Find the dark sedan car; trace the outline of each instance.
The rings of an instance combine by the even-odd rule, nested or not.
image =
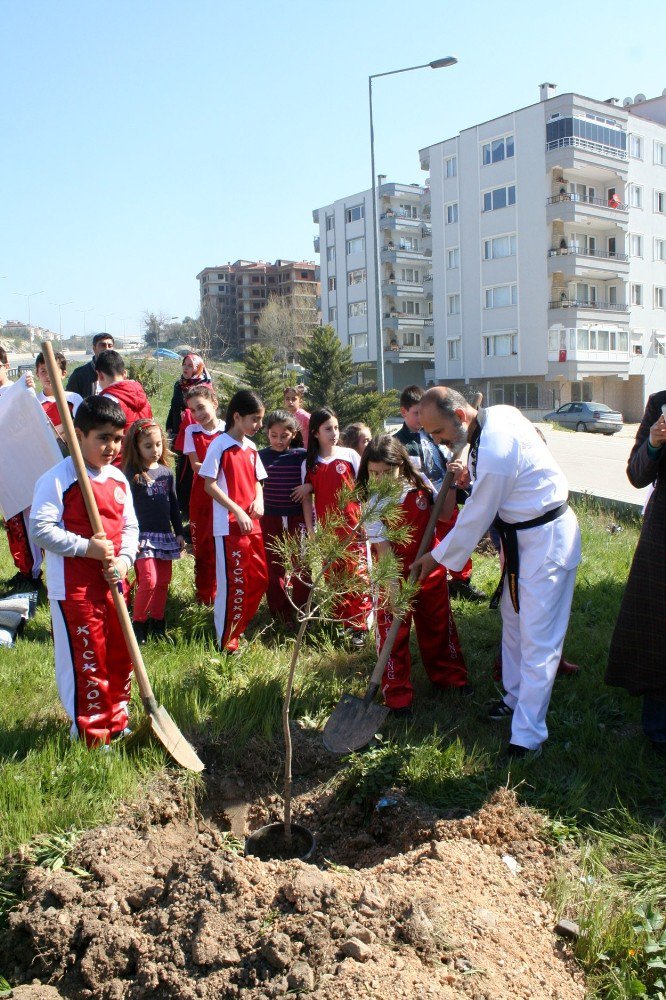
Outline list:
[[[620,431],[623,426],[623,418],[621,413],[613,410],[605,404],[593,402],[574,402],[565,404],[555,411],[545,415],[543,419],[580,432],[596,432],[611,435]]]

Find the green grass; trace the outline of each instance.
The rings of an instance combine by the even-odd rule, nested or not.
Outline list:
[[[564,655],[582,665],[580,677],[556,681],[549,717],[550,738],[542,757],[530,765],[515,763],[509,771],[500,754],[508,730],[482,721],[482,704],[497,694],[490,674],[500,635],[500,616],[485,606],[455,602],[454,610],[476,695],[471,701],[433,692],[415,655],[415,713],[409,724],[389,722],[377,747],[341,762],[333,785],[341,800],[352,798],[370,810],[384,789],[395,784],[434,808],[477,809],[497,787],[514,786],[522,801],[544,812],[552,839],[576,851],[581,869],[573,874],[568,866],[548,890],[556,909],[579,920],[584,931],[574,951],[590,977],[591,995],[614,1000],[644,985],[648,996],[658,998],[658,970],[647,965],[659,951],[660,932],[649,923],[666,903],[666,850],[661,823],[666,809],[666,768],[655,757],[639,731],[639,701],[603,684],[607,649],[637,538],[638,521],[626,518],[618,534],[607,530],[617,518],[589,502],[578,506],[584,548]],[[155,744],[130,752],[97,753],[71,743],[55,689],[47,604],[43,602],[14,650],[0,650],[0,852],[4,856],[26,844],[56,857],[70,833],[111,819],[120,803],[138,799],[150,780],[160,781],[170,764]],[[193,603],[191,559],[176,564],[168,611],[172,644],[148,645],[144,656],[158,699],[195,742],[216,745],[229,768],[248,754],[248,741],[274,759],[278,775],[282,761],[281,694],[292,642],[272,638],[265,613],[260,614],[256,633],[239,657],[221,657],[214,645],[210,612]],[[321,727],[343,691],[362,692],[375,659],[371,644],[360,654],[343,653],[323,631],[310,638],[297,673],[291,716],[307,727]],[[475,584],[491,593],[499,575],[495,557],[475,557]],[[168,405],[175,374],[164,365],[158,415]],[[0,545],[0,580],[13,573],[5,543]],[[132,713],[135,720],[141,709],[134,691]],[[0,912],[6,887],[0,878]]]

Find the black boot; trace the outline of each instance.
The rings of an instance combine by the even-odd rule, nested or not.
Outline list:
[[[163,619],[153,619],[151,623],[151,637],[157,640],[166,638],[166,625],[164,617]]]
[[[137,621],[133,621],[133,627],[135,636],[138,645],[141,646],[146,644],[148,629],[148,622],[146,621],[141,622]]]

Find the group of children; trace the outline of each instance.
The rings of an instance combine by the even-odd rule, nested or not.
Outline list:
[[[289,581],[274,545],[283,536],[315,531],[335,514],[335,533],[348,541],[343,566],[357,578],[354,594],[338,594],[332,612],[356,648],[365,644],[375,608],[368,569],[372,546],[378,553],[388,545],[380,523],[356,537],[361,506],[350,500],[340,510],[340,492],[360,482],[367,491],[377,475],[400,479],[402,520],[410,529],[410,541],[393,546],[403,577],[407,576],[432,507],[434,491],[397,438],[385,433],[374,438],[363,423],[347,428],[342,440],[336,414],[326,407],[309,414],[302,408],[303,388],[286,387],[283,408],[265,415],[262,401],[252,390],[239,390],[230,401],[223,423],[218,417],[218,399],[211,384],[196,383],[183,394],[188,412],[181,448],[194,474],[189,510],[197,602],[212,607],[219,648],[232,655],[265,594],[272,615],[288,631],[296,627],[295,609],[307,602],[308,584],[300,573]],[[132,618],[138,641],[165,634],[165,610],[173,563],[186,545],[166,438],[139,386],[126,379],[121,357],[106,350],[96,359],[101,393],[82,400],[71,393],[68,402],[104,527],[104,535],[93,535],[69,456],[42,477],[35,490],[30,518],[30,541],[45,552],[60,697],[72,720],[72,735],[82,735],[89,744],[105,743],[126,733],[131,666],[112,605],[108,584],[127,588],[127,576],[133,565],[137,576]],[[408,711],[412,698],[409,634],[412,617],[425,668],[435,687],[467,690],[467,674],[448,600],[445,568],[423,583],[400,631],[381,684],[386,704],[399,714]],[[58,435],[62,431],[42,356],[35,367],[43,388],[40,399]],[[380,601],[377,610],[377,643],[381,645],[391,624],[391,610]],[[259,452],[252,440],[265,421],[268,445]],[[455,493],[446,501],[442,531],[454,513]]]

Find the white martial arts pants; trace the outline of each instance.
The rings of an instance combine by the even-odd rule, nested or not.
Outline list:
[[[512,718],[511,743],[534,750],[547,739],[546,714],[566,635],[574,589],[577,567],[568,569],[547,560],[528,580],[519,579],[519,614],[515,613],[511,601],[508,584],[504,586],[501,602],[502,631],[502,678],[506,693],[503,701],[515,711]]]

